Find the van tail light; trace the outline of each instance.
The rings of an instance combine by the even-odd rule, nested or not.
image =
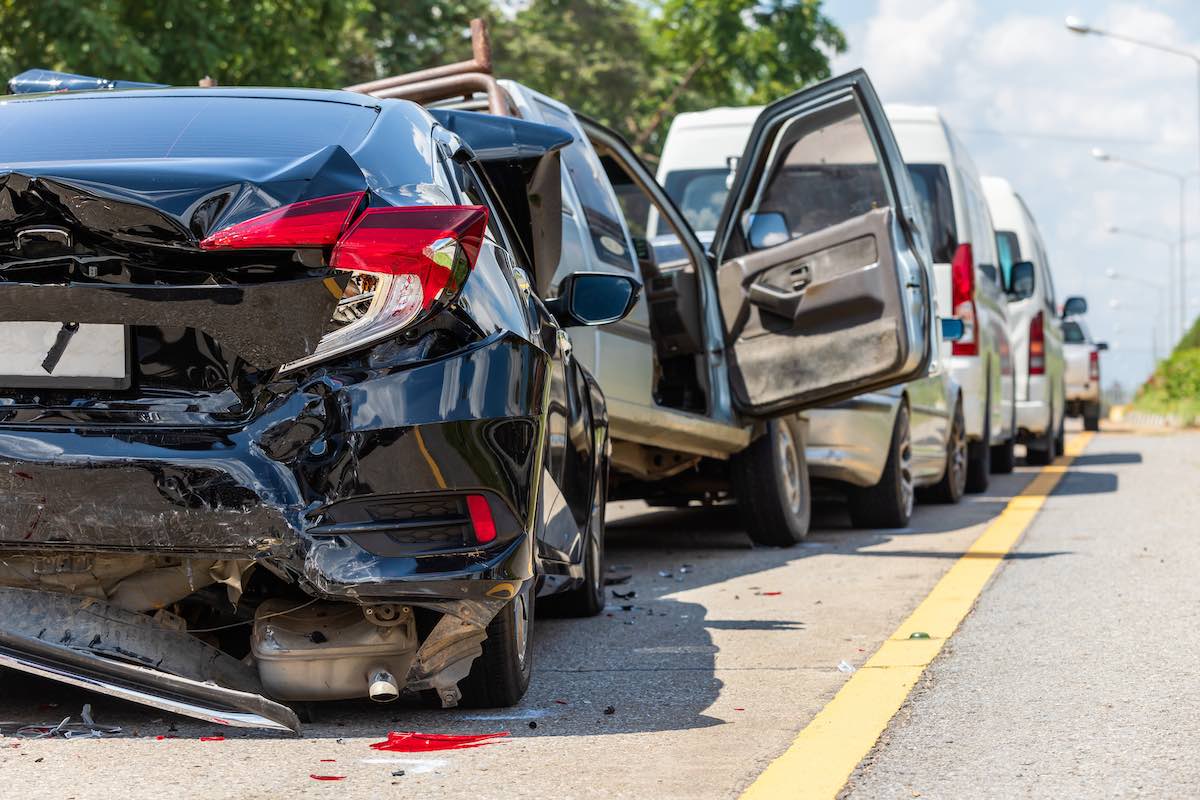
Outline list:
[[[970,244],[960,244],[956,250],[951,265],[951,279],[953,315],[961,320],[964,326],[963,336],[952,344],[952,355],[978,355],[978,337],[976,308],[974,299],[975,281],[972,249]]]
[[[473,494],[466,497],[467,506],[476,541],[481,544],[490,543],[496,539],[497,533],[495,522],[490,506],[486,498],[481,495]]]
[[[1039,311],[1030,322],[1028,357],[1028,375],[1043,375],[1045,370],[1045,353],[1044,320],[1043,312]]]
[[[367,195],[357,192],[304,201],[279,208],[214,233],[200,242],[200,248],[207,251],[311,247],[330,248],[329,265],[335,272],[339,302],[320,342],[310,356],[282,367],[284,371],[310,364],[384,338],[448,305],[458,295],[477,260],[487,227],[488,213],[484,206],[413,206],[368,208],[355,215]]]
[[[1096,349],[1089,352],[1089,380],[1099,383],[1100,378],[1100,372],[1099,353]]]

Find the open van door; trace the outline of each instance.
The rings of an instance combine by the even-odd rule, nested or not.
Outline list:
[[[827,81],[766,106],[756,121],[736,172],[713,244],[730,367],[734,404],[744,417],[775,416],[882,388],[925,375],[933,351],[933,291],[928,252],[905,167],[882,108],[866,74],[860,70]]]

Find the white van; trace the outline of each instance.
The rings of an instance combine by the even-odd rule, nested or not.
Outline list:
[[[1023,200],[1003,177],[984,176],[982,183],[995,228],[1000,267],[1008,293],[1008,326],[1015,364],[1018,439],[1026,445],[1027,463],[1038,465],[1048,464],[1055,455],[1062,453],[1066,395],[1062,322],[1059,316],[1052,274],[1044,243],[1032,215]]]
[[[913,182],[922,200],[932,246],[939,306],[965,322],[966,333],[951,346],[950,371],[962,389],[968,440],[968,491],[983,491],[988,485],[989,471],[1008,472],[1013,469],[1016,432],[1015,368],[1007,321],[1007,302],[992,223],[977,170],[962,143],[957,139],[936,108],[889,104],[885,109]]]
[[[966,444],[959,388],[946,369],[941,354],[934,359],[927,377],[804,412],[809,424],[805,452],[810,477],[846,494],[852,523],[857,527],[902,527],[908,523],[917,489],[927,489],[932,499],[956,503],[966,488]],[[740,156],[762,107],[743,107],[679,114],[672,122],[662,152],[657,177],[702,240],[711,241]],[[830,212],[840,204],[851,206],[869,196],[879,173],[868,174],[851,166],[828,163],[821,169],[807,168],[800,196],[828,197]],[[650,230],[663,236],[655,242],[663,253],[673,240],[651,215]],[[907,174],[902,179],[912,192]]]

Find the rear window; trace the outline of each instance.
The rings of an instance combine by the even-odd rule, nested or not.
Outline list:
[[[130,96],[90,98],[86,97],[0,103],[0,163],[134,159],[226,157],[259,158],[296,158],[334,144],[351,151],[362,141],[377,117],[375,109],[343,103],[285,98],[211,96]]]
[[[1066,321],[1061,324],[1065,343],[1079,344],[1086,343],[1086,338],[1080,326],[1076,322]]]
[[[934,261],[940,263],[952,262],[958,239],[949,177],[946,168],[940,164],[909,164],[908,168],[913,184],[916,189],[927,224],[927,231],[931,244]]]
[[[727,183],[730,173],[729,168],[708,168],[673,171],[666,176],[664,188],[683,214],[693,229],[697,231],[715,231],[728,193]],[[670,229],[665,221],[660,221],[658,234],[668,233]]]

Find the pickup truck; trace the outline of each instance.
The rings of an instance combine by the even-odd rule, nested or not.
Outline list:
[[[902,383],[927,373],[936,343],[930,249],[919,223],[918,203],[882,108],[866,74],[859,70],[790,95],[766,106],[758,117],[740,159],[710,245],[705,245],[630,146],[616,133],[527,86],[492,77],[488,58],[477,56],[474,61],[349,88],[373,94],[518,117],[563,128],[575,138],[562,152],[562,218],[535,224],[543,236],[561,236],[561,258],[556,264],[535,264],[531,279],[537,296],[552,301],[564,276],[583,270],[632,274],[645,285],[641,299],[625,320],[596,329],[578,329],[571,334],[572,353],[590,369],[607,397],[612,445],[609,499],[643,499],[652,504],[737,501],[750,536],[756,543],[788,547],[807,535],[812,504],[805,459],[803,410]],[[833,161],[855,170],[874,170],[881,195],[868,208],[800,195],[796,178],[808,167]],[[654,213],[671,232],[651,245],[647,222]]]
[[[1101,411],[1100,352],[1107,350],[1107,342],[1094,342],[1083,319],[1078,315],[1066,317],[1063,321],[1063,350],[1065,362],[1066,412],[1069,416],[1082,416],[1085,430],[1098,431]]]

